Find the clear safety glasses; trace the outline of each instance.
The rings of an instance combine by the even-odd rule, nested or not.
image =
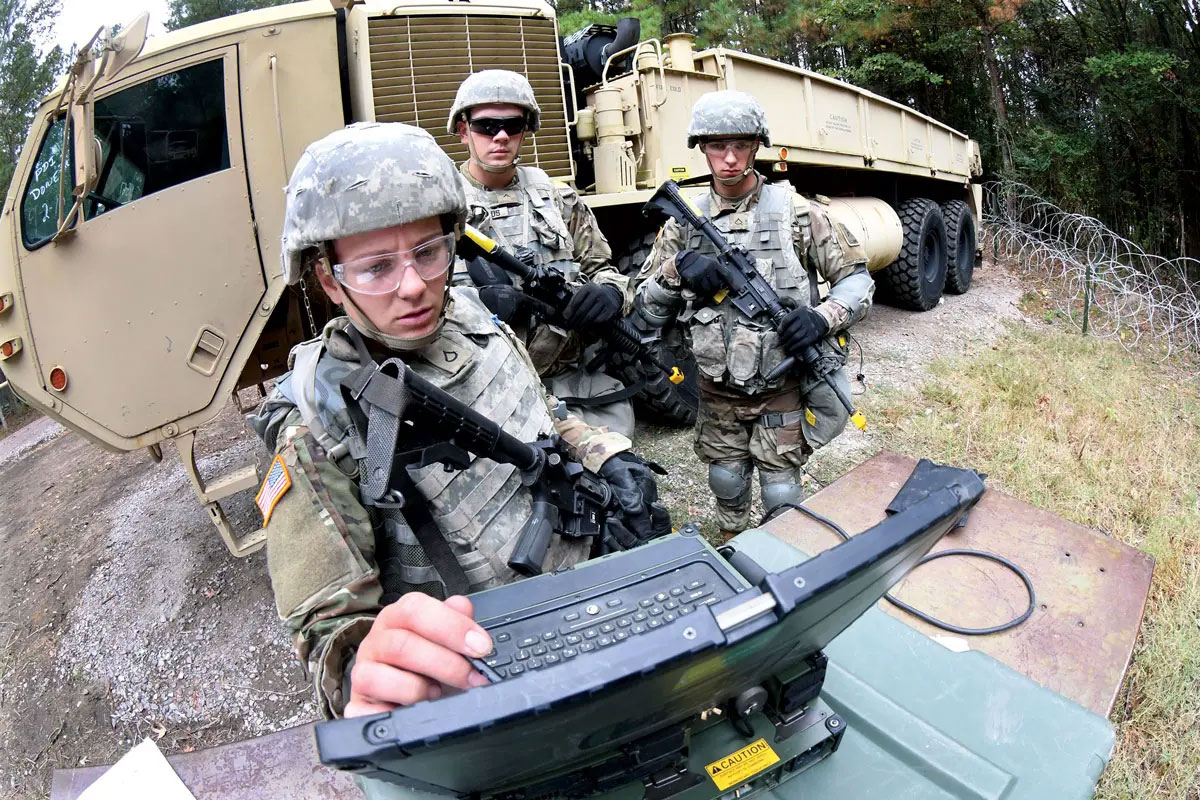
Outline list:
[[[757,141],[753,139],[718,139],[704,142],[702,146],[706,153],[716,156],[723,156],[732,150],[735,154],[742,155],[747,154],[756,147]]]
[[[406,269],[412,267],[423,281],[435,280],[448,270],[454,259],[454,234],[447,234],[410,249],[392,253],[378,254],[333,265],[332,270],[334,278],[346,288],[359,293],[371,295],[387,294],[396,291],[400,285]]]

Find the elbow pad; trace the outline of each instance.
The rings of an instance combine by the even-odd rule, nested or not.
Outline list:
[[[836,301],[845,307],[850,312],[850,324],[854,324],[865,317],[870,307],[875,287],[873,279],[864,267],[860,267],[830,288],[829,298]]]

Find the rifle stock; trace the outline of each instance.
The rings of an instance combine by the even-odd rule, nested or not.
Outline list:
[[[508,563],[511,568],[527,576],[540,574],[553,533],[573,538],[600,536],[608,512],[615,503],[607,484],[570,459],[560,437],[552,435],[533,443],[522,442],[502,429],[498,423],[482,415],[409,369],[404,369],[400,376],[409,394],[404,417],[415,416],[423,423],[428,424],[442,441],[421,450],[419,463],[439,461],[465,468],[466,457],[450,455],[449,450],[459,450],[513,466],[521,471],[521,482],[532,494],[532,513],[521,531]]]

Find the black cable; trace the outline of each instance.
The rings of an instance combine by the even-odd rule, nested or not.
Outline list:
[[[848,330],[842,331],[857,348],[859,355],[859,365],[857,374],[855,376],[855,381],[861,385],[862,389],[858,392],[851,392],[856,396],[864,394],[867,390],[867,386],[865,381],[864,360],[864,353],[862,345]]]
[[[999,555],[985,551],[965,549],[949,549],[925,555],[912,569],[942,557],[956,555],[983,558],[1000,564],[1015,573],[1024,584],[1029,598],[1029,605],[1023,613],[1008,622],[985,628],[965,628],[941,621],[924,612],[918,610],[888,593],[883,596],[891,604],[936,627],[956,634],[973,636],[997,633],[1016,627],[1030,617],[1036,606],[1035,592],[1031,579],[1018,565]],[[759,524],[763,525],[784,508],[793,508],[833,530],[844,542],[852,538],[841,526],[827,517],[799,503],[782,502],[765,513]]]

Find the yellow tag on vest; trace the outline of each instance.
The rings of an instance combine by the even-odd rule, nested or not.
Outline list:
[[[269,468],[265,479],[255,497],[255,502],[263,516],[263,528],[267,526],[274,509],[282,497],[291,487],[292,483],[288,472],[281,455],[276,455]]]
[[[706,765],[705,770],[721,792],[740,784],[767,768],[779,762],[780,758],[767,743],[763,737],[719,760]]]
[[[811,409],[806,407],[804,412],[804,416],[807,423],[811,426],[815,426],[817,421],[815,414],[813,413]]]

